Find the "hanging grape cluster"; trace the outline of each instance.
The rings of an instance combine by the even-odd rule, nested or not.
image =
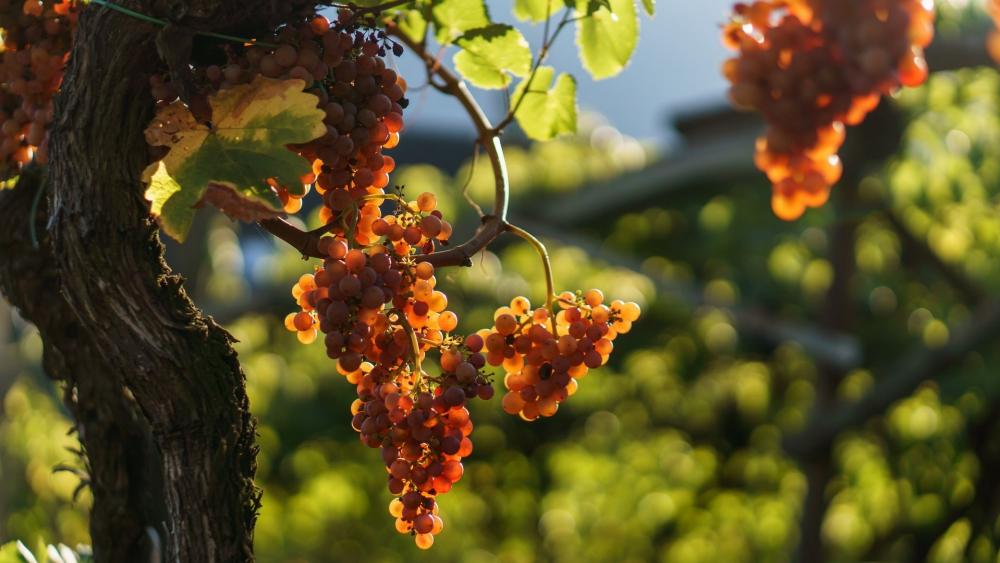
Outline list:
[[[287,316],[284,324],[305,344],[322,336],[326,351],[346,380],[357,387],[357,399],[351,407],[352,425],[365,445],[380,449],[387,473],[387,488],[394,497],[388,508],[400,533],[412,534],[418,547],[428,549],[445,524],[438,513],[437,496],[448,492],[464,473],[463,461],[473,450],[469,401],[491,399],[495,393],[489,365],[507,365],[486,331],[464,337],[456,333],[458,316],[447,309],[448,299],[437,287],[434,265],[424,259],[449,241],[453,226],[440,214],[434,194],[423,193],[411,201],[387,186],[396,162],[381,152],[397,145],[403,125],[406,82],[383,62],[387,50],[399,51],[380,32],[359,30],[345,11],[334,25],[317,15],[301,26],[287,28],[274,39],[282,46],[271,50],[255,47],[233,58],[227,67],[205,69],[205,77],[220,88],[250,80],[256,72],[272,78],[301,78],[320,84],[319,96],[328,131],[324,137],[293,149],[313,161],[312,181],[323,202],[320,216],[331,232],[318,243],[324,264],[299,279],[292,291],[300,310]],[[554,360],[559,369],[551,383],[567,378],[559,390],[540,384],[538,399],[521,409],[528,414],[539,404],[547,416],[555,412],[548,402],[565,400],[576,378],[607,361],[612,339],[638,317],[638,305],[614,302],[610,308],[601,304],[603,296],[591,290],[579,304],[571,293],[561,299],[566,308],[552,315],[552,332],[539,344],[548,352],[551,341],[572,341],[575,349]],[[421,367],[428,353],[438,354],[439,369],[430,374]],[[524,306],[516,312],[541,319],[546,309],[529,312]],[[295,212],[302,205],[289,196],[286,211]],[[501,319],[513,317],[501,308]]]
[[[755,162],[773,184],[772,207],[777,216],[788,221],[800,217],[806,208],[822,206],[843,172],[838,152],[845,139],[845,125],[858,125],[878,104],[882,96],[901,86],[917,86],[925,80],[928,72],[923,51],[933,38],[934,9],[932,0],[763,0],[735,5],[733,18],[724,30],[723,38],[726,45],[740,54],[724,63],[723,73],[731,83],[730,98],[736,106],[760,111],[768,122],[768,132],[757,140]]]
[[[326,133],[312,142],[287,147],[312,162],[311,172],[300,179],[321,197],[320,220],[325,225],[317,246],[323,262],[299,278],[291,290],[298,308],[283,323],[304,345],[320,340],[339,373],[356,388],[357,396],[351,407],[351,423],[363,444],[380,451],[385,466],[387,487],[393,498],[388,507],[398,532],[412,535],[418,547],[428,549],[444,526],[436,500],[464,476],[463,460],[473,452],[470,401],[491,399],[495,393],[492,366],[517,367],[518,397],[526,397],[513,413],[529,420],[552,413],[576,388],[576,379],[607,361],[615,335],[626,332],[640,313],[637,304],[616,301],[604,306],[600,291],[560,296],[556,307],[531,310],[524,297],[498,312],[496,328],[464,336],[457,333],[458,316],[448,309],[448,298],[438,287],[435,267],[429,257],[449,243],[453,228],[438,209],[435,195],[425,192],[410,200],[388,180],[396,161],[382,152],[397,146],[404,123],[406,81],[386,65],[384,57],[402,50],[383,33],[345,8],[333,23],[317,13],[304,16],[298,25],[286,25],[257,44],[225,46],[226,64],[193,68],[196,97],[252,82],[256,76],[303,80],[325,115]],[[151,77],[151,91],[160,106],[172,103],[182,90],[165,73]],[[288,214],[299,211],[305,195],[269,180]],[[427,354],[435,354],[438,368],[424,370]],[[173,128],[186,126],[168,112],[163,114]],[[527,398],[529,384],[536,394]],[[508,389],[515,379],[507,375]]]
[[[436,196],[426,192],[409,201],[398,191],[386,191],[395,162],[380,151],[395,146],[403,123],[405,81],[384,65],[377,34],[356,42],[360,35],[331,30],[318,34],[325,26],[316,17],[298,33],[322,38],[318,59],[308,54],[301,68],[317,72],[325,70],[326,95],[320,98],[327,115],[328,136],[296,149],[314,160],[315,186],[323,199],[322,220],[332,226],[331,235],[320,240],[319,249],[327,258],[313,273],[302,276],[291,292],[301,310],[288,315],[284,324],[306,344],[322,335],[328,357],[335,360],[339,372],[356,388],[358,397],[351,407],[352,424],[364,445],[380,449],[387,473],[387,488],[395,497],[388,507],[400,533],[412,534],[418,547],[428,549],[445,524],[438,513],[437,496],[448,492],[464,473],[463,461],[473,450],[469,401],[490,399],[495,395],[488,359],[498,366],[497,354],[488,349],[484,331],[464,337],[455,333],[459,317],[447,309],[448,299],[437,287],[434,265],[423,259],[449,240],[453,229],[437,208]],[[590,367],[604,364],[620,316],[605,307],[594,314],[588,305],[586,315],[573,307],[554,315],[567,335],[572,323],[586,317],[592,338],[604,355]],[[291,75],[291,52],[279,59],[277,51],[260,56],[256,64],[274,77],[271,60]],[[565,359],[566,368],[580,372],[588,343],[582,342],[581,353]],[[437,353],[439,369],[430,374],[422,369],[424,359],[429,352]],[[237,72],[226,67],[221,73],[237,79]],[[638,316],[638,306],[630,303],[631,320]],[[306,52],[300,44],[298,63]],[[391,212],[383,214],[388,202]]]
[[[1000,65],[1000,0],[989,0],[987,3],[987,9],[994,22],[994,28],[989,33],[987,40],[987,50],[993,60]]]
[[[560,404],[577,391],[578,381],[587,374],[589,369],[599,368],[607,362],[617,335],[629,332],[633,321],[638,319],[640,310],[637,304],[617,301],[605,306],[603,292],[594,288],[580,296],[565,291],[557,299],[559,311],[554,316],[549,308],[532,309],[529,300],[522,296],[514,298],[508,307],[497,309],[492,329],[479,331],[478,336],[483,339],[487,351],[486,360],[490,365],[503,367],[505,371],[504,384],[508,392],[502,399],[504,411],[528,421],[555,415]]]
[[[396,497],[388,506],[399,532],[413,535],[418,546],[427,549],[445,525],[438,514],[437,496],[449,491],[465,472],[461,461],[473,451],[469,400],[490,400],[495,393],[488,365],[502,365],[518,373],[506,375],[508,389],[517,376],[523,381],[515,397],[526,397],[528,384],[537,391],[512,411],[505,397],[504,409],[527,420],[554,414],[556,406],[576,390],[576,379],[607,362],[615,335],[627,332],[640,313],[637,304],[614,301],[607,307],[600,292],[592,289],[580,297],[568,292],[559,297],[560,310],[531,309],[526,298],[517,297],[510,307],[497,310],[496,327],[463,337],[457,334],[458,316],[447,308],[447,296],[436,288],[435,266],[421,258],[431,253],[445,226],[432,194],[426,192],[411,202],[393,193],[379,197],[396,203],[394,211],[373,221],[371,230],[377,241],[366,246],[339,235],[322,238],[319,245],[326,258],[313,274],[303,275],[291,290],[300,310],[287,316],[284,325],[304,343],[312,343],[322,332],[327,353],[347,381],[356,386],[358,398],[351,407],[352,424],[364,445],[380,449],[387,472],[387,488]],[[437,352],[440,369],[431,374],[421,368],[427,353]],[[537,345],[521,346],[528,333],[536,337]]]
[[[399,200],[395,213],[380,219],[390,227],[376,227],[379,243],[360,249],[337,235],[321,239],[320,248],[328,256],[314,274],[303,275],[291,290],[301,310],[286,317],[285,326],[308,344],[322,332],[328,357],[336,360],[338,371],[356,388],[358,397],[351,408],[353,426],[366,446],[380,449],[387,472],[387,488],[395,497],[388,508],[399,532],[413,535],[419,548],[429,548],[444,525],[438,513],[437,496],[449,491],[465,472],[461,461],[472,453],[472,423],[467,405],[470,400],[490,400],[495,393],[488,365],[502,365],[509,371],[504,383],[513,391],[503,401],[504,410],[528,420],[554,414],[557,406],[576,390],[576,379],[607,362],[615,336],[627,332],[639,315],[639,305],[617,301],[604,306],[602,293],[593,289],[580,297],[568,292],[559,297],[559,312],[543,308],[532,310],[523,296],[496,312],[496,327],[463,337],[455,333],[459,317],[447,309],[447,297],[436,288],[435,267],[421,259],[441,220],[436,210],[428,209],[432,194],[423,194],[415,201]],[[421,237],[393,240],[391,229],[406,221]],[[427,353],[437,352],[440,369],[432,374],[421,369]],[[517,409],[511,407],[512,395],[517,402]]]
[[[358,399],[352,404],[353,426],[367,446],[380,449],[388,472],[388,489],[397,497],[389,507],[399,532],[414,534],[417,545],[427,549],[444,524],[437,515],[436,494],[447,492],[463,473],[461,459],[472,452],[472,425],[465,404],[469,399],[493,395],[488,376],[478,371],[486,364],[483,356],[468,351],[461,341],[449,333],[457,326],[457,316],[447,309],[447,297],[435,288],[434,268],[429,262],[415,262],[415,250],[441,231],[439,213],[427,205],[434,197],[427,193],[414,202],[399,202],[398,211],[385,219],[407,218],[416,224],[436,225],[430,232],[417,226],[419,237],[410,238],[414,245],[384,237],[384,243],[362,249],[349,247],[348,240],[338,236],[321,238],[320,249],[327,257],[315,273],[302,276],[292,291],[302,311],[288,315],[285,326],[296,332],[301,342],[310,343],[322,331],[328,357],[337,361],[338,371],[357,388]],[[434,379],[420,369],[422,360],[431,348],[442,349],[442,373]],[[427,213],[421,212],[417,201],[423,203]]]
[[[3,52],[0,67],[0,172],[0,178],[5,180],[17,175],[22,167],[33,160],[43,164],[47,162],[48,146],[48,128],[53,118],[53,97],[60,87],[77,20],[78,4],[73,0],[0,0],[0,27],[3,31]]]

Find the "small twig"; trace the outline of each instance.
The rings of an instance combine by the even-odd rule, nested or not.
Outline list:
[[[543,243],[533,235],[527,231],[516,226],[508,223],[507,230],[511,233],[521,238],[530,243],[538,254],[542,261],[546,284],[547,291],[546,298],[546,308],[552,313],[550,316],[552,324],[553,335],[558,336],[555,317],[554,302],[556,297],[554,289],[554,278],[552,270],[551,261],[547,249]]]
[[[421,362],[421,357],[422,353],[419,339],[415,331],[406,318],[405,312],[398,310],[394,310],[397,321],[407,332],[410,339],[415,370],[418,378],[423,378],[423,372]]]
[[[479,155],[480,145],[478,138],[473,145],[474,150],[468,175],[461,191],[463,197],[466,201],[477,213],[481,217],[486,216],[480,205],[476,202],[474,200],[469,193],[472,179],[473,179]]]
[[[367,201],[390,200],[401,204],[405,206],[408,203],[405,198],[393,193],[380,194],[376,193],[377,194],[368,194],[361,197],[359,201]]]

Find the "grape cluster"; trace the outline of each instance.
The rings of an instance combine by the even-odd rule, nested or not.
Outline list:
[[[396,203],[394,210],[372,224],[378,243],[359,248],[357,242],[337,235],[322,238],[318,246],[326,258],[313,274],[303,275],[291,290],[300,310],[287,316],[284,324],[304,343],[312,343],[322,331],[328,356],[337,361],[337,371],[356,387],[357,399],[351,406],[352,425],[365,445],[380,449],[387,473],[387,488],[395,497],[388,508],[400,533],[412,534],[418,547],[429,548],[444,525],[438,513],[437,496],[449,491],[465,472],[461,461],[473,451],[468,401],[492,399],[495,392],[487,365],[505,367],[508,393],[503,402],[504,409],[527,420],[554,414],[558,404],[576,390],[576,379],[607,362],[616,335],[627,332],[641,313],[637,304],[614,301],[606,306],[602,292],[593,289],[579,296],[568,292],[557,297],[558,313],[545,308],[532,310],[527,298],[519,297],[497,312],[494,328],[463,337],[455,334],[459,317],[447,309],[448,299],[436,286],[435,267],[423,259],[446,227],[432,194],[422,193],[412,202],[392,193],[383,196]],[[431,350],[439,352],[439,370],[432,375],[422,370],[422,362]]]
[[[578,296],[570,292],[563,292],[557,299],[559,310],[554,318],[548,308],[531,309],[530,301],[524,296],[515,297],[508,306],[496,310],[493,329],[480,331],[477,335],[482,339],[486,350],[486,361],[492,366],[502,366],[505,371],[504,385],[508,391],[502,399],[503,410],[528,421],[555,415],[560,403],[576,392],[578,383],[591,369],[599,368],[607,362],[617,335],[629,332],[633,322],[639,318],[641,308],[633,302],[612,301],[610,305],[604,305],[604,295],[600,290],[592,289]]]
[[[381,453],[388,472],[388,489],[398,497],[390,503],[389,512],[397,518],[396,527],[400,533],[413,533],[418,547],[429,548],[436,534],[442,529],[443,523],[437,513],[436,495],[448,492],[465,472],[461,460],[471,454],[473,447],[470,437],[473,427],[466,404],[468,400],[478,397],[491,398],[493,387],[480,370],[485,363],[483,355],[449,347],[442,354],[442,364],[446,358],[457,358],[457,362],[442,368],[442,376],[432,379],[424,374],[423,380],[435,385],[434,389],[409,389],[405,377],[402,387],[393,382],[378,384],[379,378],[370,375],[380,368],[376,366],[365,378],[371,378],[375,386],[371,395],[360,395],[352,408],[355,414],[353,422],[370,445],[381,444]]]
[[[386,65],[383,57],[389,49],[399,55],[400,47],[387,38],[384,32],[361,25],[349,10],[342,10],[334,23],[321,15],[313,14],[297,25],[289,25],[265,41],[277,48],[228,46],[226,65],[212,65],[196,70],[196,80],[205,94],[250,82],[258,75],[278,79],[301,79],[307,83],[306,91],[317,95],[319,108],[325,111],[326,134],[310,143],[289,147],[312,162],[312,172],[301,179],[305,185],[314,187],[323,197],[322,220],[330,222],[352,215],[356,228],[351,237],[361,245],[373,244],[379,237],[371,232],[372,223],[380,216],[380,199],[365,196],[383,194],[388,182],[396,161],[382,152],[397,146],[404,125],[403,110],[406,105],[406,81]],[[158,101],[166,103],[177,99],[178,89],[164,74],[151,77],[152,94]],[[272,182],[286,213],[296,213],[301,209],[303,195],[294,195],[287,187]]]
[[[453,332],[459,322],[456,314],[447,310],[448,299],[437,287],[434,265],[418,259],[451,229],[437,209],[435,196],[425,192],[412,202],[392,193],[379,198],[397,202],[392,214],[376,219],[372,226],[380,243],[353,249],[357,242],[337,235],[321,238],[318,249],[327,257],[315,273],[303,275],[291,290],[301,311],[286,316],[285,324],[304,343],[313,342],[322,331],[328,356],[337,361],[337,369],[357,390],[358,398],[352,406],[353,424],[364,444],[381,450],[387,469],[388,490],[397,497],[390,506],[400,532],[413,534],[418,547],[429,548],[443,524],[437,513],[436,495],[447,492],[463,475],[461,460],[472,452],[471,423],[465,402],[476,397],[491,398],[494,390],[487,374],[481,372],[486,359]],[[420,368],[426,353],[435,347],[441,351],[441,374],[432,377]]]
[[[326,114],[327,135],[309,143],[288,147],[313,162],[312,172],[301,180],[312,185],[323,200],[320,216],[327,234],[317,242],[323,263],[300,277],[291,290],[299,309],[285,317],[285,326],[307,345],[322,337],[328,356],[336,362],[336,370],[356,388],[357,398],[351,406],[352,424],[363,444],[380,450],[392,499],[388,507],[399,532],[412,535],[418,547],[428,549],[445,524],[439,515],[438,496],[447,492],[464,476],[463,460],[473,452],[469,401],[491,399],[495,393],[489,365],[507,368],[507,385],[520,402],[513,412],[506,397],[503,408],[529,419],[554,414],[557,405],[575,390],[575,379],[606,362],[616,335],[628,331],[640,314],[637,304],[617,301],[605,306],[600,291],[558,296],[559,309],[532,309],[523,297],[498,313],[495,328],[464,337],[455,333],[459,317],[448,309],[448,297],[438,289],[435,268],[426,258],[451,239],[452,227],[437,208],[436,196],[425,192],[408,201],[400,188],[388,189],[395,161],[381,152],[398,144],[407,83],[383,63],[386,50],[399,51],[381,32],[360,26],[346,10],[332,23],[318,15],[308,15],[300,25],[288,25],[267,41],[279,47],[229,47],[226,65],[195,70],[196,81],[209,92],[249,82],[256,76],[304,79]],[[167,77],[153,77],[153,94],[162,102],[172,101],[178,95]],[[287,212],[298,211],[302,197],[271,181]],[[430,352],[438,354],[438,369],[425,372],[423,363]],[[172,119],[163,129],[164,133],[184,124]]]
[[[989,0],[987,3],[987,9],[994,22],[994,29],[990,31],[987,40],[987,50],[993,60],[1000,65],[1000,0]]]
[[[788,221],[800,217],[807,207],[822,206],[842,173],[842,164],[837,154],[845,139],[845,125],[859,124],[878,104],[882,96],[901,86],[917,86],[925,80],[928,72],[922,49],[933,40],[934,9],[930,0],[760,0],[735,4],[733,20],[724,28],[723,41],[740,55],[725,62],[723,73],[731,83],[730,98],[736,106],[761,112],[769,125],[767,133],[756,141],[755,165],[766,173],[773,185],[772,208],[777,216]]]
[[[0,172],[0,178],[7,179],[17,174],[22,167],[33,160],[43,164],[47,162],[48,144],[47,139],[48,127],[53,118],[53,97],[60,87],[75,28],[79,6],[75,0],[0,0],[0,27],[3,31],[3,52],[0,67]]]
[[[371,216],[363,217],[362,222],[369,223],[365,229],[376,237],[385,237],[392,245],[397,254],[406,255],[413,249],[418,249],[426,255],[434,251],[436,244],[448,241],[452,233],[452,226],[436,208],[436,198],[431,192],[424,192],[416,200],[407,206],[400,206],[396,213],[383,218]]]

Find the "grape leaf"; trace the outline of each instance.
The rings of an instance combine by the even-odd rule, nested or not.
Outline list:
[[[655,0],[642,0],[643,7],[647,15],[652,16],[655,14]]]
[[[513,10],[513,14],[520,20],[534,22],[542,22],[556,13],[563,5],[563,0],[515,0]]]
[[[577,11],[584,14],[591,13],[577,22],[577,35],[576,39],[582,64],[595,80],[608,78],[618,74],[627,66],[637,45],[639,28],[635,0],[609,0],[611,10],[601,7],[591,12],[593,1],[579,0]]]
[[[531,138],[537,140],[547,140],[561,134],[575,132],[577,125],[576,92],[576,81],[571,75],[564,73],[558,76],[553,86],[555,71],[552,67],[539,67],[528,89],[528,79],[522,80],[514,91],[513,100],[518,101],[527,88],[527,92],[517,109],[515,116],[522,130]]]
[[[311,172],[310,163],[285,146],[311,141],[325,134],[324,112],[317,108],[317,96],[303,92],[304,81],[296,79],[281,81],[258,76],[252,83],[223,90],[209,97],[213,124],[199,124],[180,101],[160,109],[145,133],[150,145],[170,147],[163,159],[148,166],[143,173],[143,179],[148,185],[145,195],[164,232],[181,242],[185,238],[198,205],[225,202],[221,209],[232,217],[257,219],[282,215],[282,204],[267,181],[272,178],[294,195],[305,193],[300,177]],[[214,187],[209,197],[205,197],[210,186]]]
[[[435,0],[432,6],[431,11],[436,30],[435,37],[440,44],[449,44],[467,31],[486,26],[490,24],[487,8],[483,0]]]
[[[415,42],[423,42],[428,24],[422,9],[408,9],[397,14],[396,19],[397,24],[400,30]]]
[[[532,55],[527,41],[521,32],[509,25],[501,24],[494,24],[489,26],[468,31],[455,42],[463,49],[454,56],[455,69],[474,85],[481,88],[492,89],[505,88],[511,82],[510,74],[522,77],[531,71]]]

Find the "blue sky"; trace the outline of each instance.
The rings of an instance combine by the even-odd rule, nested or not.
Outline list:
[[[604,115],[626,135],[663,142],[670,138],[666,120],[671,113],[722,102],[726,86],[719,73],[719,67],[727,55],[719,40],[719,24],[724,21],[732,4],[731,0],[660,0],[655,18],[641,17],[641,31],[638,49],[630,66],[619,76],[599,82],[593,82],[579,64],[571,29],[565,30],[552,52],[548,63],[559,70],[573,73],[579,81],[578,93],[581,109],[596,111]],[[408,127],[416,128],[468,128],[468,122],[456,102],[427,89],[411,92],[411,106],[407,112]],[[496,20],[518,24],[535,50],[541,41],[542,26],[527,26],[516,22],[511,14],[512,0],[490,2],[491,13]],[[413,86],[423,82],[423,72],[411,56],[405,54],[399,62],[400,69]],[[503,98],[495,93],[477,91],[477,96],[490,115],[496,116],[503,112]]]

